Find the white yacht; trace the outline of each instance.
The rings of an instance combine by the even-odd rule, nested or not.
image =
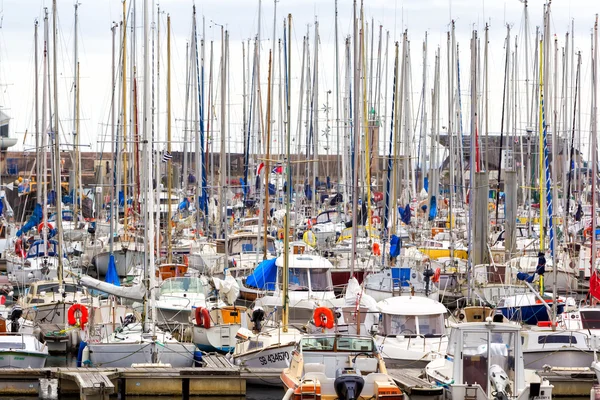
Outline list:
[[[438,302],[427,298],[414,296],[403,296],[386,299],[377,304],[382,316],[378,332],[375,339],[380,352],[384,358],[388,367],[398,367],[423,368],[431,360],[441,357],[445,354],[448,342],[444,319],[447,310],[445,306]]]

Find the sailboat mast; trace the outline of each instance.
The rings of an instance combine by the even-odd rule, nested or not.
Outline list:
[[[292,15],[288,13],[288,28],[287,32],[288,36],[287,45],[287,70],[286,83],[287,87],[286,94],[287,99],[286,104],[287,108],[286,125],[287,134],[286,147],[286,165],[287,191],[285,198],[286,212],[284,218],[284,242],[283,259],[284,263],[283,270],[283,296],[282,319],[282,330],[284,333],[288,331],[288,316],[289,311],[288,307],[289,303],[288,291],[289,279],[289,259],[290,255],[289,244],[289,225],[290,205],[292,189],[291,163],[290,159],[291,139],[291,42],[292,20]]]
[[[57,275],[59,283],[59,292],[63,291],[63,252],[62,241],[63,237],[62,216],[62,196],[61,173],[60,154],[58,108],[58,88],[57,84],[58,80],[57,61],[57,13],[56,0],[53,0],[53,61],[54,83],[54,106],[55,110],[54,127],[54,141],[55,181],[56,203],[56,214],[57,212],[56,224],[58,239],[58,262]]]
[[[123,159],[123,190],[124,202],[123,207],[124,207],[123,230],[127,237],[128,227],[128,214],[127,210],[128,196],[128,179],[127,175],[128,170],[127,159],[127,72],[126,68],[127,54],[127,31],[126,8],[126,0],[124,0],[122,14],[123,21],[122,36],[122,116],[123,114],[122,121]]]
[[[171,64],[170,60],[171,54],[171,28],[170,15],[167,15],[167,153],[171,156],[171,142],[172,138],[171,123]],[[167,211],[166,231],[167,251],[167,264],[172,262],[171,224],[172,215],[171,206],[172,182],[172,161],[170,156],[167,161]]]
[[[42,166],[41,168],[42,174],[39,179],[38,186],[41,184],[41,199],[40,203],[42,208],[42,220],[43,226],[48,227],[47,222],[48,218],[47,211],[47,202],[48,198],[47,187],[48,183],[47,154],[48,134],[52,127],[46,125],[46,114],[50,119],[50,106],[45,103],[50,103],[49,98],[49,61],[48,57],[49,31],[48,11],[45,7],[44,26],[44,43],[43,66],[43,83],[42,106],[42,124],[43,130],[41,144],[41,154]],[[44,245],[44,256],[47,256],[48,229],[42,229],[42,238]],[[40,190],[38,189],[38,199]]]
[[[268,255],[267,246],[268,223],[269,205],[269,184],[270,162],[271,136],[271,129],[272,125],[271,120],[271,113],[272,107],[271,101],[272,87],[271,83],[272,65],[272,50],[269,51],[268,76],[267,101],[267,133],[266,148],[265,171],[265,182],[263,189],[265,192],[265,200],[263,216],[264,220],[263,245],[263,260],[266,260]]]
[[[596,193],[597,171],[597,122],[596,118],[597,112],[597,67],[598,45],[598,16],[596,13],[596,18],[594,26],[594,38],[592,64],[592,76],[593,78],[591,99],[592,97],[592,115],[591,119],[592,151],[592,176],[591,180],[592,184],[591,204],[592,220],[591,251],[591,276],[595,273],[596,263]]]
[[[145,141],[146,173],[147,182],[145,208],[147,235],[145,235],[148,273],[151,299],[151,309],[150,320],[154,322],[156,318],[156,296],[154,288],[156,287],[155,276],[155,256],[154,237],[155,233],[153,221],[154,205],[153,182],[153,159],[151,131],[152,131],[151,124],[152,120],[150,107],[151,105],[150,92],[149,43],[149,10],[148,1],[144,1],[143,14],[143,64],[143,125]],[[156,325],[152,324],[154,330]]]
[[[358,178],[359,180],[358,171],[360,149],[359,104],[359,97],[358,95],[360,86],[359,63],[359,50],[358,21],[356,13],[357,0],[353,1],[353,25],[354,51],[353,55],[354,67],[354,77],[353,120],[352,120],[354,140],[354,158],[352,187],[352,246],[350,259],[351,265],[350,277],[354,276],[356,252],[357,250],[357,228],[358,220],[357,216],[359,191]]]
[[[336,97],[335,101],[336,105],[336,153],[338,156],[338,161],[336,183],[336,189],[339,194],[342,190],[340,184],[340,176],[344,176],[343,184],[346,184],[344,171],[342,161],[343,158],[340,152],[340,96],[339,73],[339,49],[338,26],[338,0],[335,0],[335,32],[334,36],[335,44],[335,77]],[[348,200],[344,195],[343,200],[340,204],[343,204]]]
[[[111,28],[112,34],[112,64],[111,79],[112,83],[111,86],[112,90],[111,101],[111,144],[116,142],[116,131],[115,127],[116,115],[116,69],[115,65],[116,61],[116,48],[115,44],[116,38],[116,24],[115,22]],[[116,163],[117,149],[115,146],[113,157],[113,164],[112,171],[113,179],[109,179],[111,183],[110,188],[110,195],[109,214],[110,218],[109,223],[110,227],[109,242],[109,248],[110,254],[113,254],[114,248],[114,242],[115,222],[116,216],[114,211],[115,207],[114,203],[115,197],[115,190],[116,182],[115,182],[117,162]]]
[[[220,172],[220,193],[219,206],[220,212],[219,214],[222,231],[225,241],[225,268],[228,268],[229,256],[229,251],[227,241],[227,215],[226,192],[226,137],[225,133],[227,128],[226,109],[227,82],[226,77],[226,50],[225,37],[228,33],[224,31],[223,25],[221,27],[222,34],[221,69],[221,123],[220,140],[221,148],[219,172]]]
[[[74,8],[74,73],[73,90],[74,94],[73,111],[73,160],[73,166],[75,173],[73,204],[73,214],[76,222],[78,219],[78,185],[77,185],[79,173],[78,157],[79,147],[78,149],[79,143],[79,103],[78,105],[79,97],[79,73],[78,50],[78,3],[75,1]]]
[[[37,20],[35,21],[34,38],[34,44],[35,48],[34,52],[35,72],[34,76],[35,76],[34,82],[35,86],[35,131],[36,153],[36,199],[37,204],[42,204],[41,193],[42,172],[41,163],[41,154],[43,154],[43,150],[41,149],[39,111],[39,90],[38,67],[38,28],[39,24]]]

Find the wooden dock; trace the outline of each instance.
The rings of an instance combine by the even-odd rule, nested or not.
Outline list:
[[[204,366],[188,368],[173,368],[168,365],[159,365],[145,364],[129,368],[61,368],[23,369],[0,369],[0,396],[20,397],[29,396],[59,398],[63,395],[78,395],[81,400],[108,400],[111,395],[116,394],[122,399],[132,396],[152,395],[157,396],[177,396],[186,399],[196,396],[224,396],[241,397],[246,395],[246,378],[257,372],[246,371],[242,372],[240,368],[231,364],[223,355],[207,355],[202,358]]]
[[[444,393],[443,388],[429,382],[420,378],[421,370],[408,368],[398,369],[392,369],[388,368],[387,370],[388,374],[404,392],[409,395],[411,400],[422,399],[431,399],[435,400],[444,398]]]

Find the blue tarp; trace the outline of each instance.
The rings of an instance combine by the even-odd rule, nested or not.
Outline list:
[[[410,224],[411,216],[410,204],[407,204],[406,207],[402,208],[403,207],[398,207],[399,212],[401,220],[406,224]]]
[[[33,213],[30,218],[21,229],[18,230],[16,235],[19,237],[30,230],[31,229],[38,226],[42,219],[42,208],[40,204],[36,204]]]
[[[115,259],[113,254],[110,254],[109,259],[108,267],[106,276],[105,277],[105,282],[110,283],[116,286],[120,286],[120,283],[119,278],[117,273]]]
[[[269,195],[275,195],[276,193],[276,188],[274,184],[270,183],[268,185],[269,191]]]
[[[429,186],[429,182],[428,177],[425,177],[424,180],[424,187],[425,191],[429,192],[428,184]]]
[[[188,197],[184,198],[182,202],[181,201],[178,207],[178,210],[181,211],[188,209],[190,204],[188,198],[186,198]]]
[[[430,205],[429,209],[430,209],[428,220],[431,221],[435,219],[437,215],[437,207],[436,196],[432,196],[431,198]]]
[[[272,258],[274,259],[265,260],[258,264],[254,269],[253,273],[246,278],[246,285],[252,287],[264,290],[274,290],[275,288],[276,277],[277,275],[276,258]]]
[[[390,256],[391,258],[395,258],[399,256],[401,248],[401,238],[395,235],[392,235],[390,239]]]

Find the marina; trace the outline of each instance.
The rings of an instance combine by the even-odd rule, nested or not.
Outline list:
[[[21,59],[30,46],[29,68],[2,56],[0,80],[13,79],[0,94],[0,398],[108,400],[113,399],[408,400],[533,400],[600,398],[600,224],[597,121],[599,7],[595,2],[485,1],[475,5],[457,1],[382,2],[355,0],[276,1],[206,1],[102,0],[104,4],[39,0],[41,7],[18,7],[9,0],[0,7],[0,50]],[[16,33],[12,18],[36,20]],[[19,71],[5,76],[5,64]]]

